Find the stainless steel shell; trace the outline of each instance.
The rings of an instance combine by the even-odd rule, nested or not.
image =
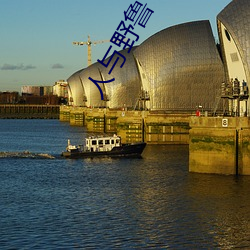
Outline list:
[[[212,109],[215,101],[216,92],[224,79],[224,70],[222,62],[216,47],[209,21],[196,21],[182,24],[171,27],[161,31],[149,38],[134,51],[134,55],[138,60],[145,75],[146,82],[142,81],[143,87],[150,90],[150,101],[149,108],[153,110],[171,110],[175,111],[182,110],[194,110],[198,105],[206,109]]]
[[[198,21],[178,25],[162,30],[149,38],[139,46],[129,53],[125,50],[119,52],[126,57],[126,62],[122,68],[119,67],[123,59],[120,59],[111,74],[108,74],[115,57],[107,68],[98,63],[96,63],[81,71],[76,72],[68,80],[71,93],[73,100],[73,104],[77,106],[106,106],[111,108],[128,107],[135,107],[142,90],[146,91],[150,98],[146,103],[147,108],[154,110],[177,111],[188,111],[193,110],[200,106],[208,110],[213,108],[215,101],[217,91],[224,80],[224,70],[222,62],[216,47],[209,21]],[[106,102],[101,101],[99,89],[87,78],[91,77],[96,80],[108,80],[115,78],[114,82],[100,85],[105,95],[110,100]],[[85,102],[82,96],[85,96]]]
[[[250,4],[249,0],[234,0],[229,4],[218,14],[217,18],[219,34],[220,40],[221,40],[223,30],[220,29],[219,23],[223,23],[223,24],[229,32],[239,51],[241,59],[243,60],[243,63],[246,74],[247,79],[245,79],[249,84],[250,80]],[[225,58],[225,53],[222,49],[224,60]]]

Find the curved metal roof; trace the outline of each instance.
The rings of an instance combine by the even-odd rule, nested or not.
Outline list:
[[[249,0],[234,0],[225,7],[217,16],[217,21],[223,23],[223,24],[231,35],[233,39],[236,44],[243,62],[245,69],[247,77],[246,81],[250,82],[250,5]],[[219,28],[219,33],[222,32]]]
[[[220,87],[221,83],[224,79],[224,69],[218,52],[216,46],[209,21],[197,21],[195,22],[185,23],[168,28],[157,33],[149,38],[138,47],[134,52],[135,57],[137,58],[142,72],[146,76],[142,82],[143,87],[150,92],[150,101],[149,108],[155,110],[194,110],[199,104],[206,108],[212,108],[215,101],[216,94],[216,90]]]
[[[121,62],[118,62],[111,74],[108,74],[113,62],[117,58],[113,58],[109,66],[106,68],[99,63],[96,63],[83,70],[77,72],[68,79],[74,101],[74,105],[101,106],[106,105],[111,108],[117,108],[125,106],[134,108],[142,89],[148,93],[151,99],[147,103],[147,107],[153,110],[158,110],[183,111],[194,110],[198,105],[202,105],[206,109],[212,109],[216,98],[216,92],[220,87],[222,81],[224,81],[224,70],[213,36],[209,21],[198,21],[178,25],[162,30],[149,38],[138,47],[132,49],[130,53],[125,50],[119,52],[126,57],[126,62],[122,68],[119,67]],[[100,84],[103,91],[110,98],[107,103],[101,101],[100,93],[97,87],[87,77],[91,77],[96,80],[109,80],[115,77],[115,81],[107,84]],[[86,96],[87,102],[82,102],[81,95]],[[105,64],[109,59],[107,57]]]
[[[80,79],[80,72],[84,71],[86,69],[81,69],[70,76],[67,80],[68,84],[69,100],[70,104],[72,104],[76,106],[85,106],[85,98],[86,96],[85,91]]]
[[[134,47],[129,54],[127,49],[118,52],[126,57],[126,61],[122,68],[119,67],[122,61],[122,57],[118,62],[111,73],[109,75],[109,71],[117,57],[114,57],[107,68],[98,62],[93,64],[84,70],[81,70],[73,74],[68,80],[69,85],[73,93],[74,92],[79,92],[72,96],[74,101],[74,105],[78,106],[83,104],[79,95],[85,95],[87,100],[83,105],[90,106],[106,106],[110,108],[117,108],[125,106],[128,107],[134,107],[141,90],[141,83],[138,72],[132,52],[134,51]],[[115,78],[115,81],[105,84],[99,83],[103,93],[109,100],[107,103],[101,100],[101,95],[98,89],[94,83],[88,79],[90,77],[95,80],[100,81],[106,81]],[[107,63],[110,57],[108,57],[103,63]]]

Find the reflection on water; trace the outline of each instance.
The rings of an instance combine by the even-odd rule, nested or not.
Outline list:
[[[249,197],[250,185],[250,178],[246,176],[242,177],[212,175],[190,174],[188,180],[187,194],[190,200],[194,200],[193,205],[193,209],[195,208],[199,210],[198,214],[202,221],[207,221],[207,224],[212,224],[211,233],[214,237],[214,241],[217,242],[218,246],[232,248],[238,247],[241,248],[250,248],[250,211],[249,207],[250,203]]]
[[[54,159],[4,157],[0,159],[0,195],[1,199],[0,208],[1,212],[0,219],[0,249],[139,249],[219,249],[250,248],[250,201],[249,197],[250,185],[250,178],[246,176],[237,178],[233,176],[205,175],[192,173],[188,173],[188,146],[165,146],[147,145],[142,159],[118,159],[104,158],[71,160],[58,157]],[[1,131],[0,152],[6,152],[6,146],[8,141],[10,152],[16,152],[24,149],[33,152],[43,152],[49,155],[59,155],[64,148],[67,138],[72,138],[76,141],[84,137],[84,129],[70,127],[57,121],[17,121],[0,121]],[[21,129],[20,135],[15,129]],[[30,129],[26,130],[29,123]]]

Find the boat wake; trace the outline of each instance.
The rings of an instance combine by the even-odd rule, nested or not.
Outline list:
[[[22,158],[39,159],[55,159],[55,157],[49,154],[41,153],[33,153],[28,151],[24,151],[22,152],[0,152],[0,158]]]

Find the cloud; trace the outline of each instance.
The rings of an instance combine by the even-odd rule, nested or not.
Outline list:
[[[35,69],[36,67],[32,65],[26,65],[22,64],[16,65],[8,64],[4,64],[0,69],[3,70],[26,70]]]
[[[32,65],[31,65],[27,65],[23,67],[23,70],[35,69],[37,67]]]
[[[54,64],[53,64],[51,68],[54,69],[61,69],[65,67],[61,64],[59,63],[58,63]]]

